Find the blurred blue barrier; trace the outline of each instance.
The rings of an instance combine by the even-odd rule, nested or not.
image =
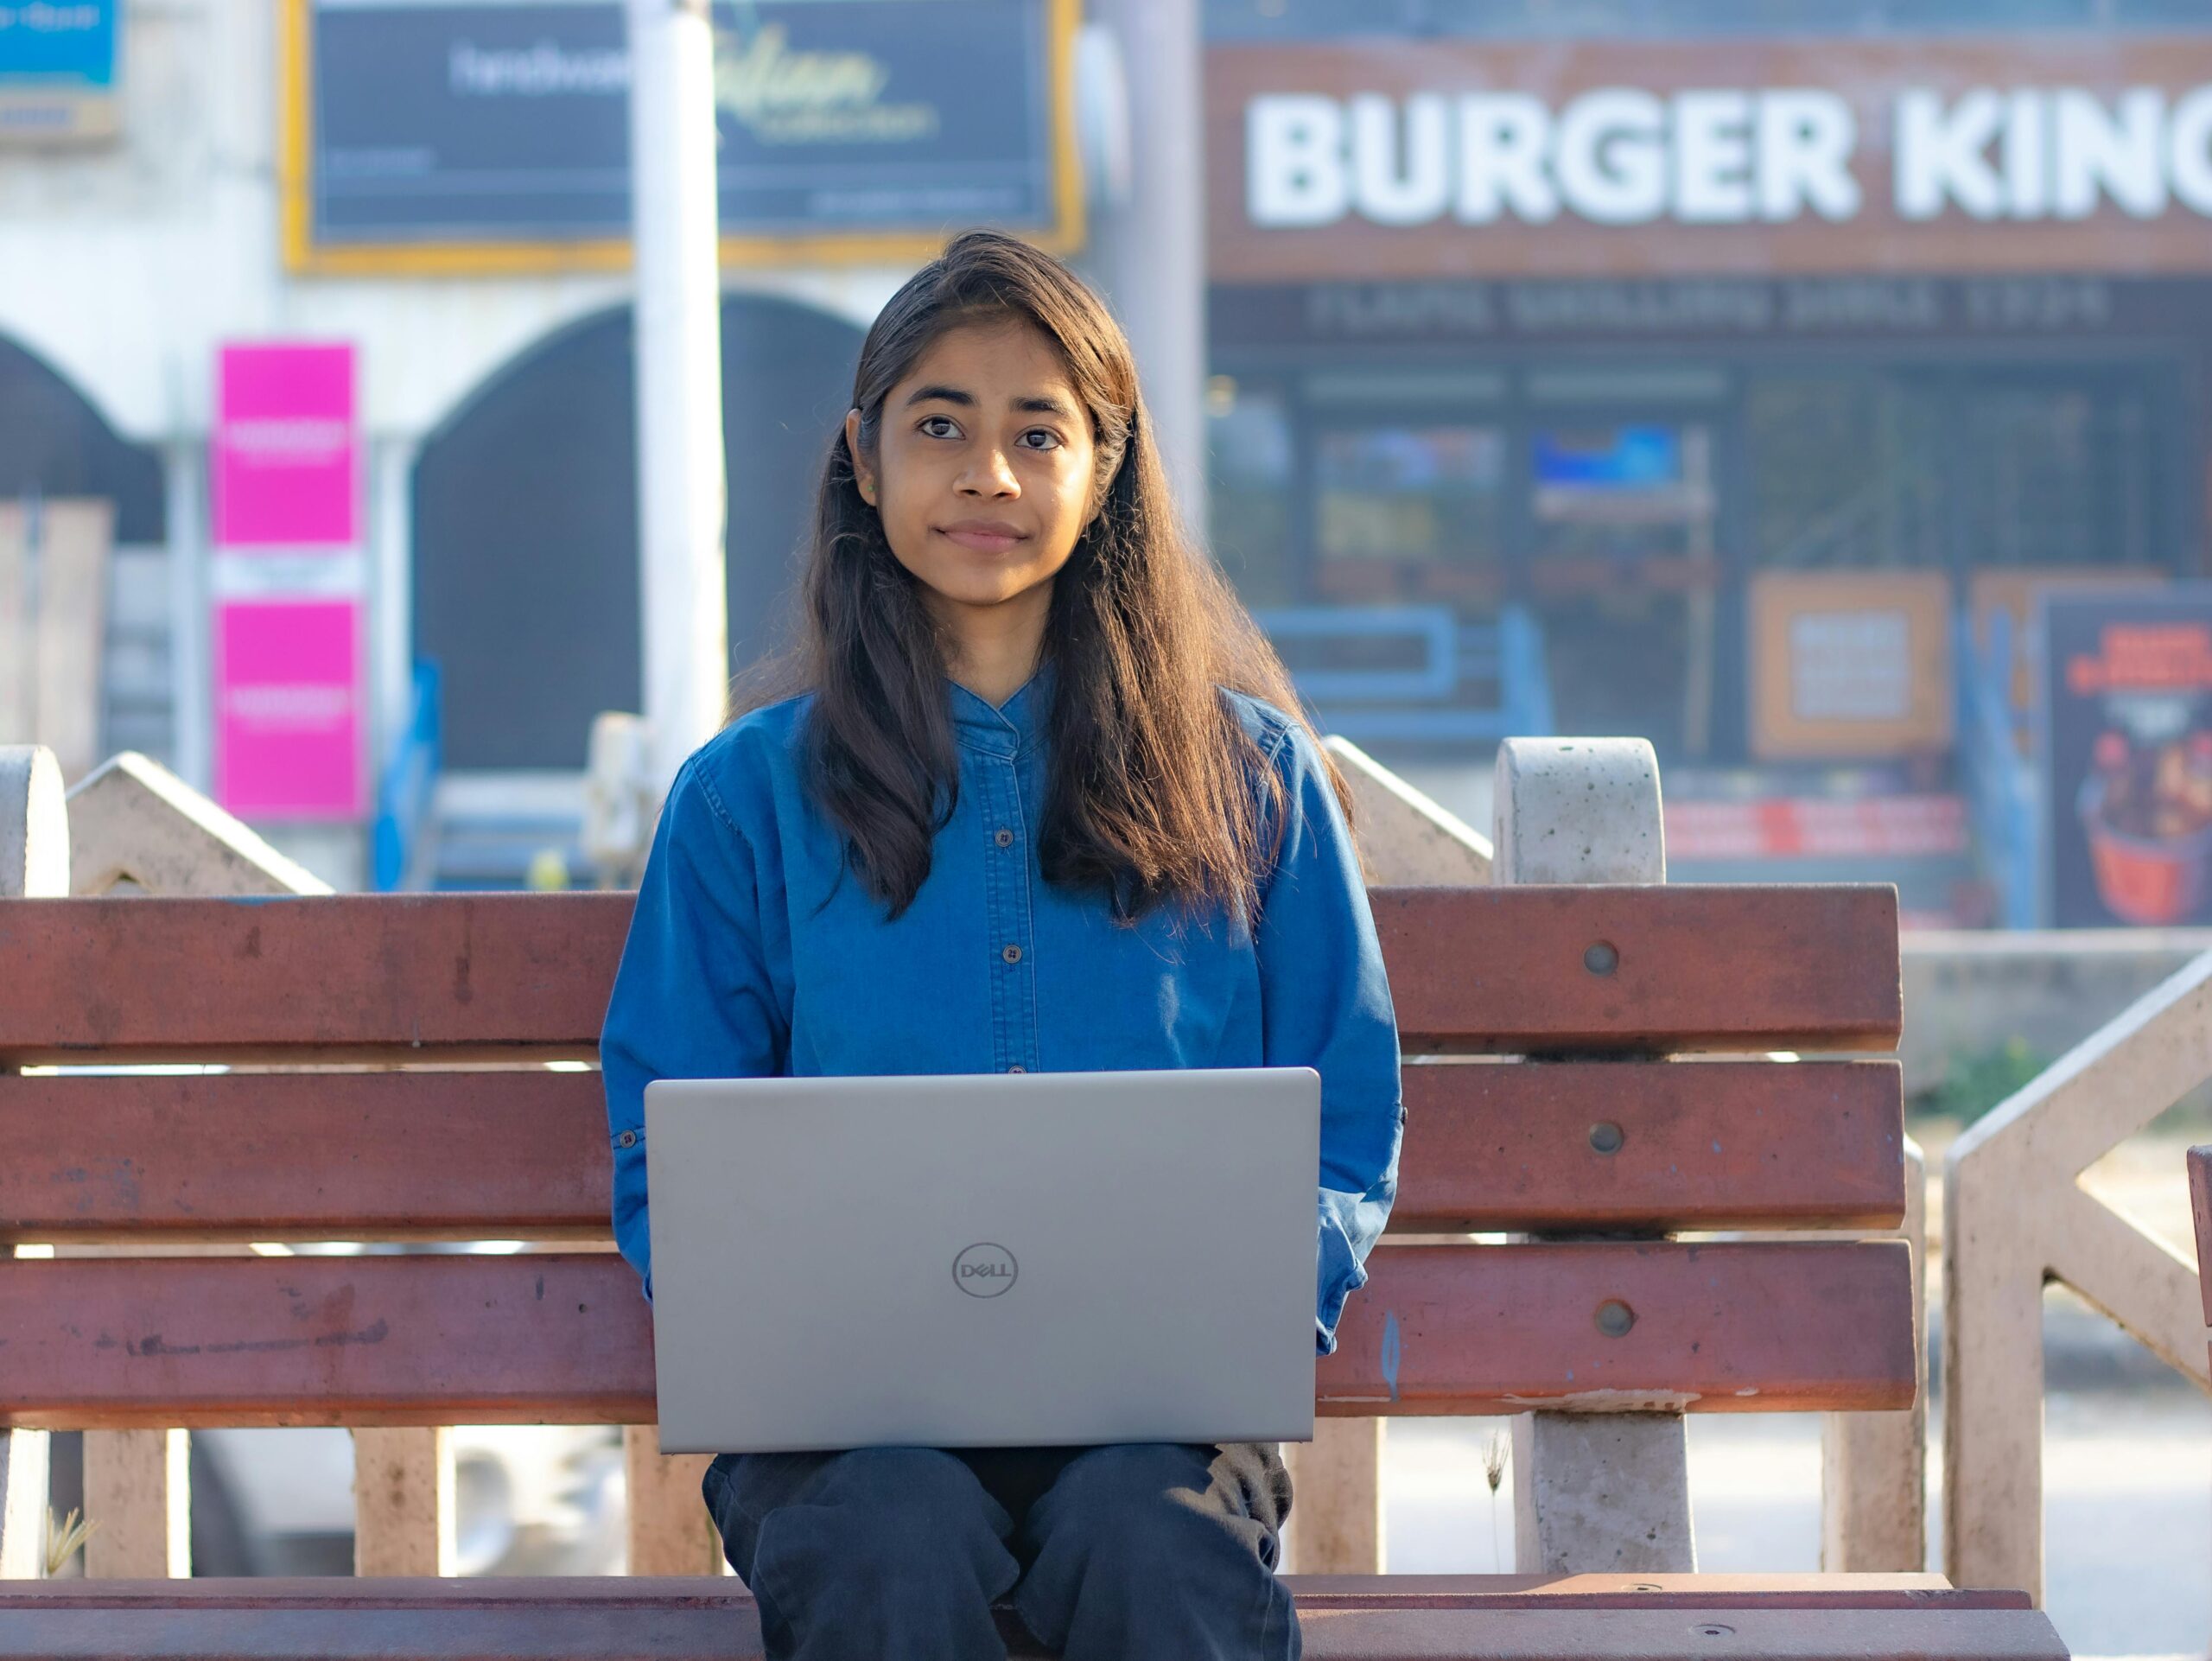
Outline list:
[[[1446,607],[1306,608],[1257,610],[1253,614],[1283,657],[1295,687],[1318,727],[1356,742],[1494,742],[1507,736],[1545,735],[1553,731],[1554,717],[1541,631],[1524,607],[1507,606],[1496,623],[1463,623]],[[1387,646],[1395,639],[1409,647],[1407,663],[1380,667],[1347,667],[1304,661],[1327,655],[1330,648]],[[1488,699],[1474,695],[1484,684],[1496,687]]]
[[[2039,791],[2034,768],[2019,750],[2012,692],[2018,662],[2014,624],[2010,612],[1999,606],[1988,614],[1990,634],[1986,651],[1974,640],[1971,613],[1962,607],[1955,621],[1960,725],[1959,753],[1980,859],[1998,894],[1999,921],[2009,929],[2037,927],[2040,913]]]
[[[391,893],[404,882],[415,848],[434,799],[441,763],[441,677],[436,664],[419,661],[415,667],[410,720],[397,738],[379,776],[374,837],[374,879],[377,890]]]

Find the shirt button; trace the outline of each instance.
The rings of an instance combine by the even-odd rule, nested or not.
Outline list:
[[[997,846],[1003,848],[1012,845],[1014,837],[1010,829],[1001,827],[995,833],[995,841]]]
[[[1001,958],[1008,964],[1019,964],[1022,956],[1021,949],[1018,945],[1009,944],[1002,948]]]
[[[620,1145],[626,1149],[634,1146],[638,1139],[635,1131],[625,1130],[619,1138]]]
[[[1020,1064],[1010,1064],[1006,1070],[1010,1073],[1020,1073],[1026,1072],[1026,1067]]]

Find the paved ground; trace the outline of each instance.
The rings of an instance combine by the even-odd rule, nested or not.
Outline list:
[[[2179,1386],[2152,1392],[2056,1395],[2048,1404],[2046,1458],[2047,1607],[2062,1635],[2078,1656],[2146,1655],[2204,1657],[2212,1651],[2212,1402]],[[1808,1415],[1707,1416],[1691,1422],[1692,1500],[1702,1568],[1717,1570],[1809,1570],[1818,1567],[1819,1420]],[[1482,1456],[1491,1421],[1396,1421],[1390,1429],[1386,1492],[1389,1568],[1402,1572],[1482,1572],[1512,1562],[1510,1473],[1498,1502],[1496,1546]],[[1940,1471],[1931,1473],[1930,1518],[1940,1517]]]

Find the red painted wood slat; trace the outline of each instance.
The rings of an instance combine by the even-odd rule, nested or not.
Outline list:
[[[522,1070],[0,1078],[0,1123],[39,1126],[0,1167],[0,1241],[607,1238],[610,1167],[598,1075]],[[1394,1233],[1488,1229],[1572,1230],[1894,1225],[1904,1209],[1899,1072],[1894,1061],[1796,1065],[1719,1061],[1694,1066],[1635,1063],[1444,1064],[1405,1069],[1408,1123]]]
[[[1402,1072],[1408,1117],[1392,1232],[1410,1233],[1474,1229],[1554,1231],[1779,1227],[1895,1227],[1904,1218],[1902,1072],[1893,1060],[1781,1066],[1764,1061],[1408,1065]]]
[[[653,1414],[650,1315],[628,1266],[609,1254],[433,1255],[269,1258],[93,1258],[0,1262],[0,1423],[60,1429],[180,1425],[646,1422]],[[1912,1399],[1913,1366],[1908,1257],[1901,1243],[1864,1244],[1603,1244],[1380,1248],[1341,1327],[1340,1349],[1316,1369],[1320,1410],[1358,1415],[1509,1412],[1536,1402],[1619,1411],[1646,1403],[1701,1411],[1902,1409]],[[1611,1301],[1627,1306],[1634,1322],[1618,1338],[1599,1330],[1599,1308]]]
[[[9,997],[0,1001],[0,1063],[144,1061],[454,1053],[588,1056],[592,1053],[632,901],[626,894],[309,896],[258,901],[130,898],[0,902],[0,963],[9,966]],[[1882,1049],[1893,1047],[1901,1024],[1895,889],[1885,885],[1376,889],[1372,898],[1408,1051]],[[1611,950],[1610,971],[1593,972],[1585,953],[1601,943]]]

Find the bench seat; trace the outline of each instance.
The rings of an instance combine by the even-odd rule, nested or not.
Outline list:
[[[1292,1576],[1308,1661],[2062,1661],[2067,1651],[2022,1594],[1953,1591],[1936,1576]],[[60,1661],[270,1661],[307,1655],[341,1661],[756,1661],[762,1652],[751,1599],[731,1577],[424,1581],[330,1578],[217,1581],[48,1581],[10,1587],[0,1602],[0,1658]],[[1008,1611],[1000,1612],[1014,1656],[1041,1656]]]

